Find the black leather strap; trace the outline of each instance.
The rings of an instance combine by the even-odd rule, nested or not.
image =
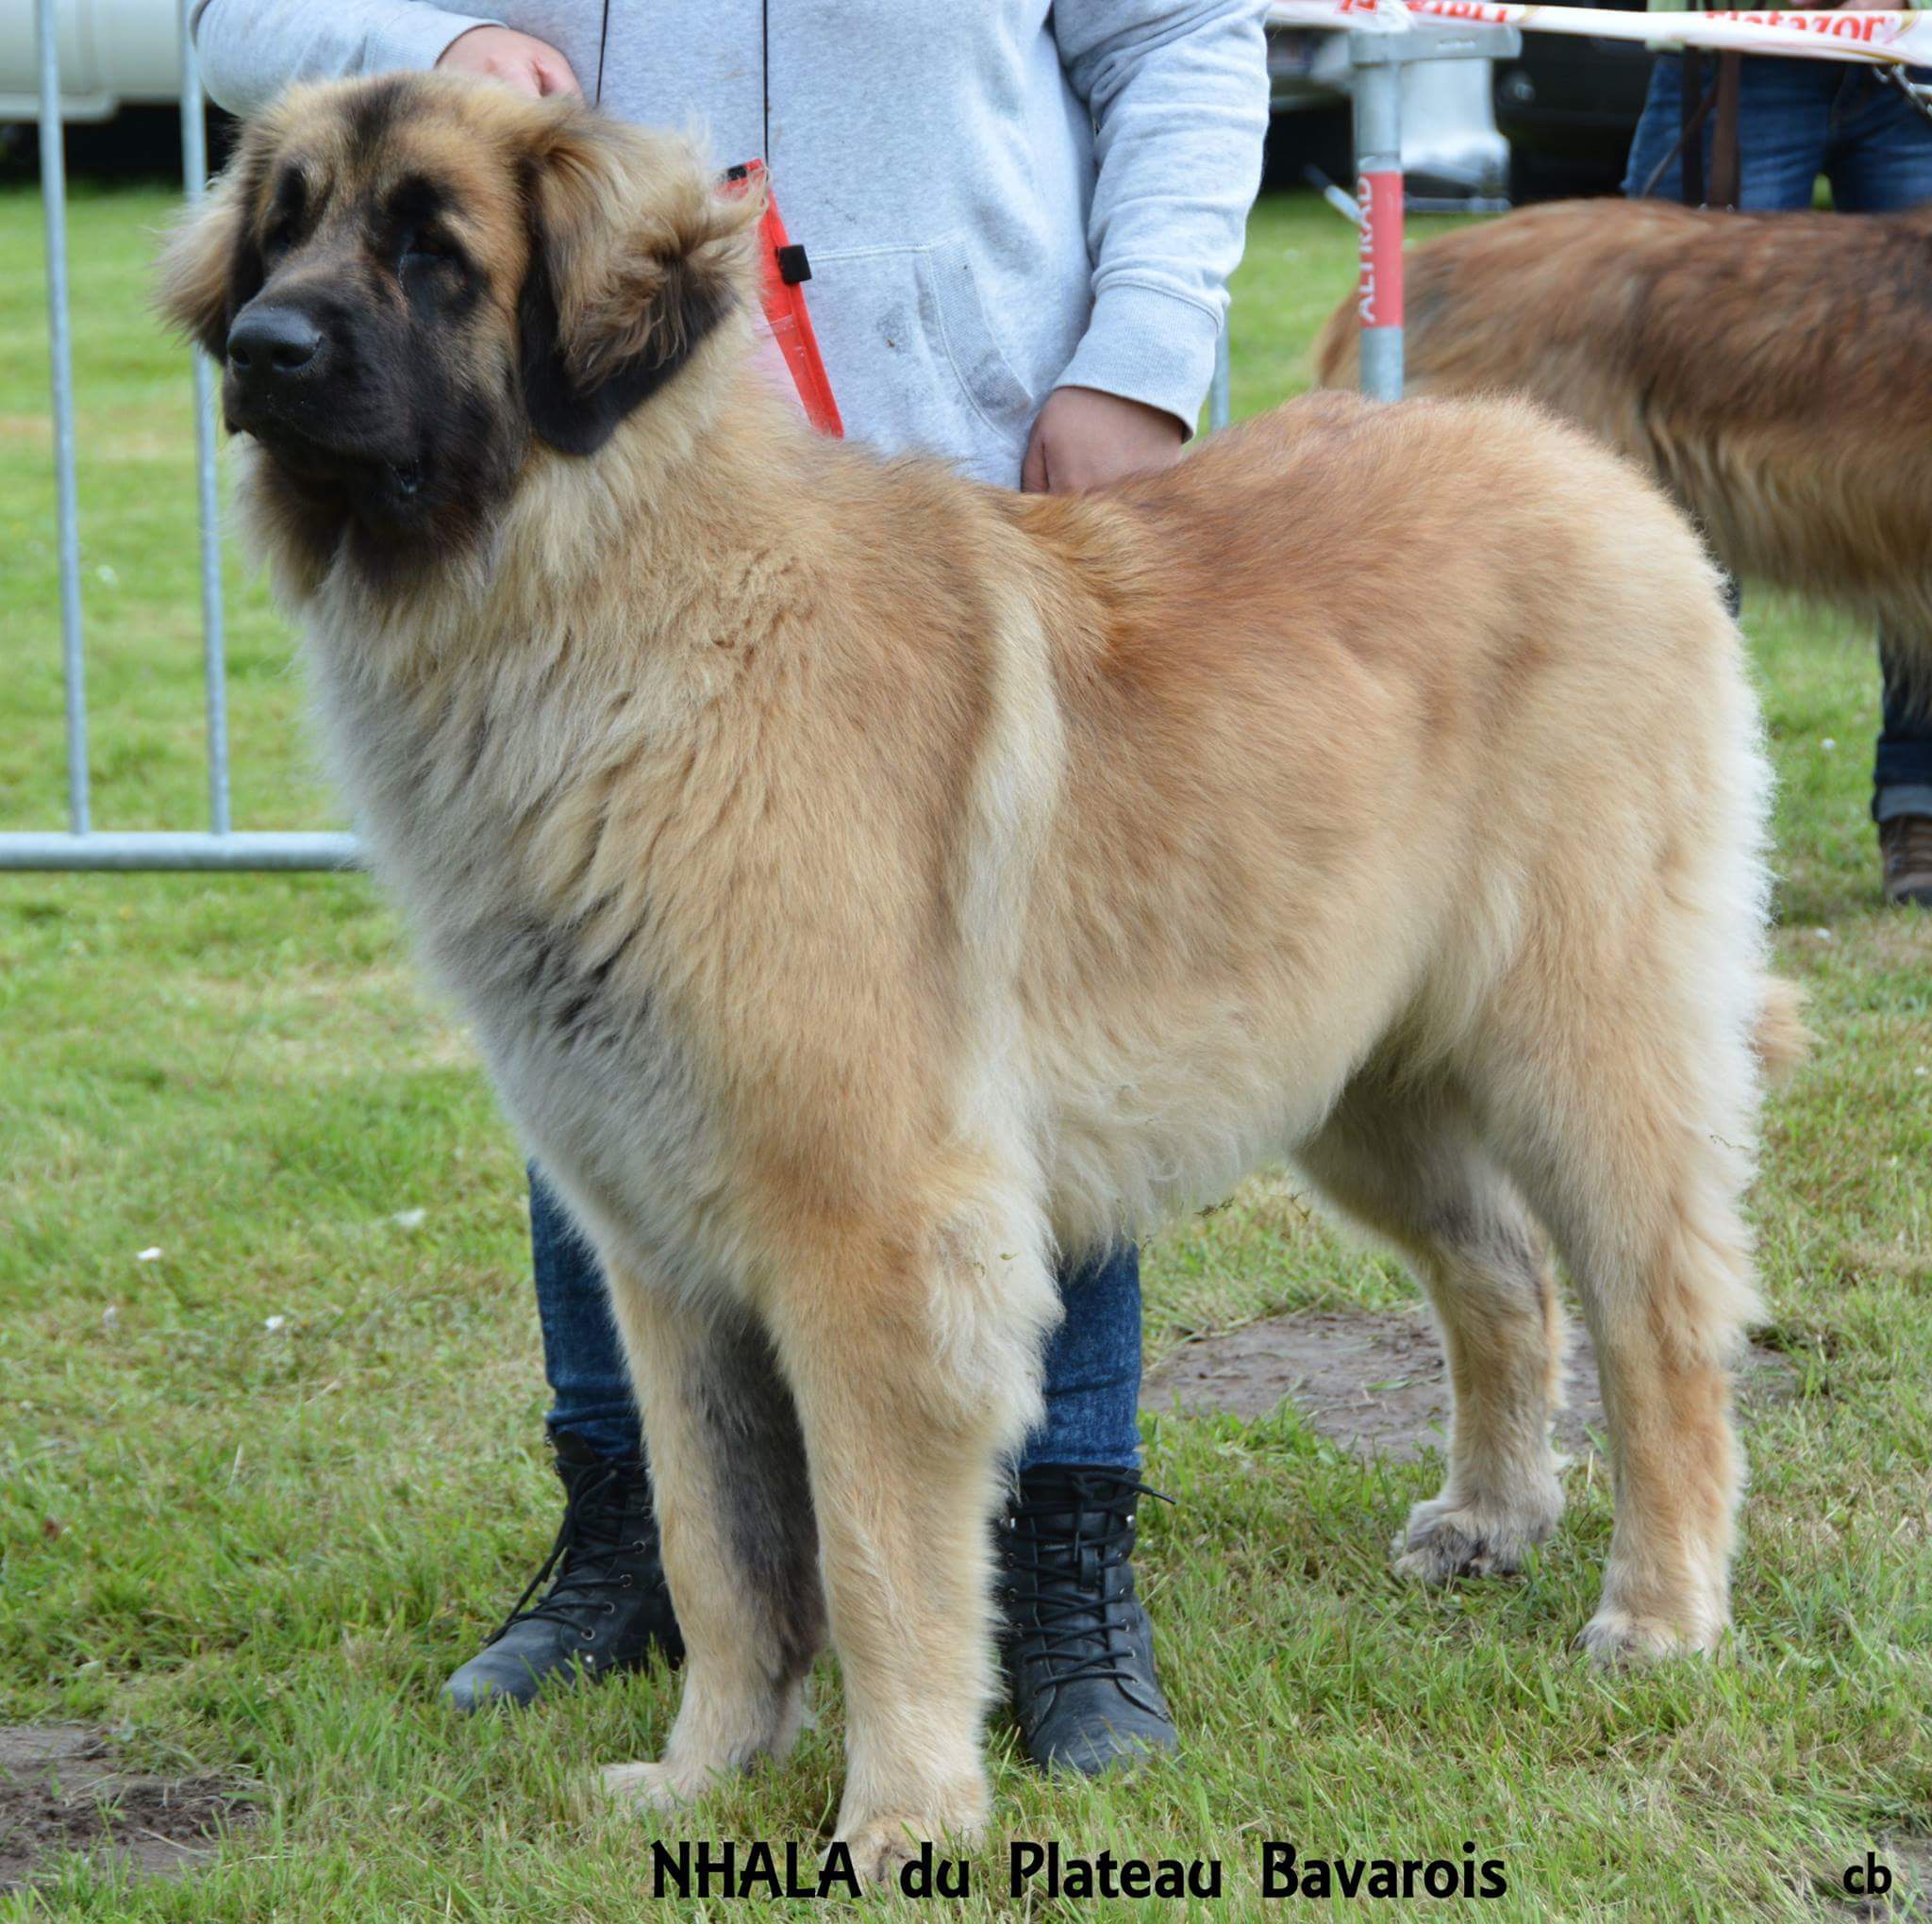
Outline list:
[[[1718,54],[1712,150],[1708,193],[1710,206],[1735,209],[1740,197],[1740,88],[1741,56],[1732,50]]]
[[[1706,197],[1704,143],[1700,132],[1708,109],[1705,95],[1704,58],[1700,50],[1686,47],[1681,54],[1680,103],[1683,125],[1679,143],[1681,151],[1681,199],[1686,206],[1703,206]]]

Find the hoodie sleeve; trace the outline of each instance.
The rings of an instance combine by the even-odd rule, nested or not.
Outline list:
[[[1089,223],[1093,304],[1089,328],[1058,384],[1090,387],[1163,408],[1191,430],[1212,375],[1215,345],[1227,305],[1226,281],[1241,255],[1248,211],[1258,186],[1269,94],[1261,0],[1176,5],[1174,0],[1055,0],[1055,32],[1070,85],[1093,116],[1097,174]]]
[[[475,26],[504,24],[493,16],[474,16],[410,0],[194,0],[190,20],[204,85],[218,105],[240,115],[253,112],[291,82],[361,75],[389,70],[431,68],[455,39]]]

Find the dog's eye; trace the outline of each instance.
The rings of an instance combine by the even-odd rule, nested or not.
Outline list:
[[[447,262],[456,259],[454,251],[432,235],[412,233],[405,241],[401,251],[401,261],[406,266]]]

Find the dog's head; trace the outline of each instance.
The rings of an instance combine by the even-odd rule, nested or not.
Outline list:
[[[232,164],[168,246],[160,268],[162,310],[223,364],[222,406],[229,428],[257,438],[278,525],[319,566],[345,543],[369,573],[407,573],[472,543],[516,485],[534,440],[572,456],[592,456],[633,411],[675,384],[700,343],[750,286],[752,200],[722,197],[689,142],[624,126],[575,103],[527,101],[496,85],[438,75],[401,75],[293,91],[246,126]]]

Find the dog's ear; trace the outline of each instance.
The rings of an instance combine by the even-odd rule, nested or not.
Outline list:
[[[158,261],[156,302],[165,321],[218,360],[224,357],[228,328],[236,312],[260,290],[264,267],[251,229],[250,213],[260,180],[260,162],[253,143],[246,141],[200,203],[189,209],[165,240]]]
[[[556,110],[529,166],[530,260],[520,302],[521,364],[526,407],[536,434],[561,452],[586,456],[602,447],[624,420],[671,378],[752,284],[752,240],[761,205],[751,196],[724,197],[691,142],[624,126],[574,106]]]
[[[690,142],[621,125],[578,108],[558,110],[527,167],[526,194],[531,229],[529,264],[520,300],[521,368],[527,411],[536,434],[562,453],[587,456],[603,446],[623,421],[664,384],[753,284],[753,238],[762,205],[752,195],[725,198]]]

